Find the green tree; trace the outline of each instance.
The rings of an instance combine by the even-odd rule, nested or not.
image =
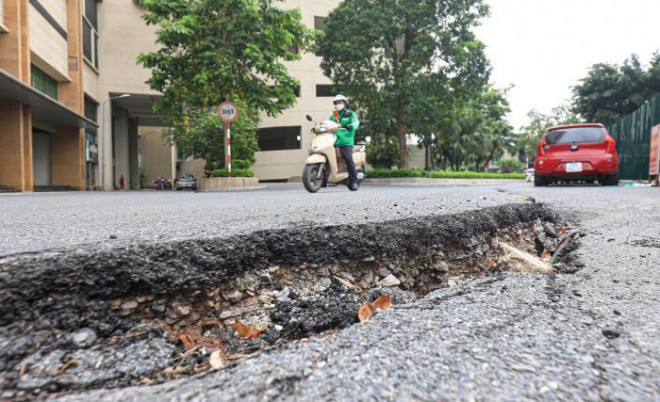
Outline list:
[[[650,65],[646,70],[637,55],[633,55],[620,66],[611,64],[602,63],[592,66],[587,76],[581,80],[573,89],[573,108],[575,112],[584,117],[587,121],[611,125],[619,119],[631,113],[641,106],[645,101],[660,91],[660,53],[654,53]]]
[[[147,24],[157,26],[156,41],[160,47],[157,51],[139,55],[138,62],[151,70],[151,77],[147,82],[151,88],[162,93],[163,97],[155,106],[156,112],[161,113],[172,126],[172,140],[178,144],[195,143],[200,141],[184,137],[207,132],[206,128],[215,124],[207,111],[228,98],[245,106],[241,112],[265,112],[269,115],[276,115],[296,103],[295,91],[299,84],[298,80],[289,75],[283,61],[299,60],[300,54],[296,49],[303,51],[312,46],[315,34],[302,23],[300,10],[284,10],[275,6],[276,0],[139,0],[146,11],[143,17]],[[192,129],[192,123],[202,125],[197,129]]]
[[[399,143],[400,167],[408,167],[408,158],[406,144],[407,124],[416,119],[411,113],[409,105],[425,100],[417,98],[420,90],[427,81],[428,74],[439,74],[444,77],[460,77],[465,69],[473,69],[476,64],[482,63],[482,70],[487,70],[488,63],[483,54],[483,45],[475,37],[471,30],[489,10],[482,0],[410,0],[390,1],[368,0],[346,0],[328,16],[323,37],[320,42],[319,53],[323,58],[321,66],[325,74],[331,78],[338,89],[348,94],[361,108],[390,116],[386,123],[389,127],[392,117],[396,124],[396,135]]]

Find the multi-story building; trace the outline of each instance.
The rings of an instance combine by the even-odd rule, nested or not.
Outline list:
[[[161,118],[152,112],[152,106],[160,96],[145,84],[151,72],[136,64],[137,54],[156,50],[155,28],[147,26],[141,18],[143,11],[134,0],[0,0],[0,186],[21,191],[62,187],[81,190],[100,187],[109,190],[115,188],[138,188],[151,179],[150,172],[168,173],[169,177],[176,175],[176,151],[162,140],[159,146],[153,136],[165,127]],[[323,117],[330,112],[332,91],[329,80],[320,72],[318,56],[303,53],[301,61],[288,63],[289,72],[301,81],[298,104],[277,118],[264,118],[258,135],[261,152],[257,153],[254,169],[258,177],[265,180],[286,179],[300,175],[312,135],[305,114]],[[340,1],[288,0],[284,7],[301,9],[304,21],[310,28],[322,29],[324,18]],[[169,149],[154,150],[149,148],[158,146]]]

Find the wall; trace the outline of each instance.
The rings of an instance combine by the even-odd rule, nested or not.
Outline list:
[[[84,189],[85,178],[84,177],[84,167],[81,161],[81,155],[84,150],[80,135],[79,130],[61,130],[54,134],[50,135],[51,147],[51,184],[54,186],[60,186],[71,187],[77,189]]]
[[[153,187],[154,179],[160,176],[173,179],[171,170],[172,160],[172,155],[171,148],[164,140],[162,134],[163,129],[159,128],[142,127],[139,129],[140,137],[140,171],[145,177],[146,187]]]
[[[293,126],[302,126],[302,133],[301,149],[276,151],[258,152],[256,156],[256,162],[253,168],[256,175],[262,180],[288,179],[292,177],[301,177],[304,166],[304,162],[308,155],[308,150],[314,137],[311,132],[312,124],[305,119],[305,114],[311,114],[318,120],[325,120],[331,114],[333,107],[331,97],[316,97],[316,84],[331,84],[330,80],[324,76],[320,68],[321,59],[310,53],[303,53],[299,61],[286,63],[289,73],[301,81],[301,96],[295,106],[278,117],[272,118],[262,116],[262,127]],[[302,20],[305,25],[314,29],[314,16],[327,16],[341,1],[335,1],[287,0],[284,6],[287,9],[301,8],[302,12]]]
[[[113,0],[98,3],[99,31],[99,71],[97,96],[96,100],[101,104],[108,99],[110,93],[149,94],[157,94],[144,83],[150,76],[151,72],[137,65],[137,58],[140,53],[156,50],[154,27],[148,27],[141,18],[143,10],[135,4],[134,0]],[[112,154],[111,125],[107,123],[99,131],[99,155],[102,160],[101,165],[104,189],[108,190],[112,189]],[[103,119],[108,123],[111,118],[111,107],[107,104],[103,111],[99,110],[99,120]],[[88,77],[86,90],[94,91],[92,79]],[[128,159],[128,155],[118,155],[120,159]],[[90,76],[90,71],[85,73]]]
[[[29,7],[30,31],[30,48],[33,53],[33,63],[50,75],[59,81],[68,81],[67,40],[59,34],[55,28],[31,5]],[[42,0],[41,4],[50,12],[49,8],[55,9],[58,14],[52,15],[57,21],[59,25],[66,29],[67,23],[65,5],[61,16],[60,7],[46,7],[47,4],[60,4],[60,0],[50,0],[46,1]]]

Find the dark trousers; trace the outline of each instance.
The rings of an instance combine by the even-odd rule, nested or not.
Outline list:
[[[340,146],[339,148],[342,156],[345,161],[349,175],[349,184],[356,183],[358,182],[357,174],[353,157],[353,146]]]

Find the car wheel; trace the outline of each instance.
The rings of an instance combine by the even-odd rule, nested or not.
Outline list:
[[[605,186],[618,186],[619,182],[619,176],[617,172],[616,174],[608,176],[603,179],[600,180],[601,184]]]
[[[548,183],[546,179],[542,177],[536,176],[534,178],[534,185],[538,187],[543,186],[547,186]]]

